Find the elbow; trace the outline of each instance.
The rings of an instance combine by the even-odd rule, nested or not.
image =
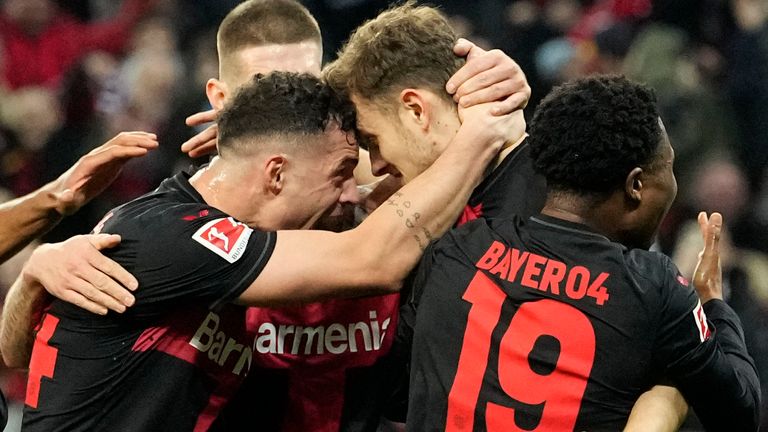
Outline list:
[[[3,361],[8,368],[16,369],[20,369],[27,368],[28,364],[25,358],[22,354],[18,352],[20,350],[10,348],[4,345],[0,345],[0,350],[2,353],[2,357]]]
[[[733,411],[732,415],[728,421],[733,423],[728,425],[728,429],[735,431],[753,432],[759,430],[760,424],[760,411],[761,407],[759,389],[751,389],[743,399],[741,404]]]
[[[8,368],[17,369],[26,369],[29,363],[32,345],[32,339],[23,344],[15,344],[12,335],[7,332],[10,330],[7,322],[3,322],[0,326],[0,354],[4,363]]]

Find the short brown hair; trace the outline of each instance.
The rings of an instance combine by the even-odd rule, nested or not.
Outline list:
[[[249,0],[240,4],[228,13],[220,25],[217,35],[217,44],[220,60],[246,47],[274,44],[287,44],[312,41],[322,44],[320,29],[316,21],[307,9],[296,0]]]
[[[372,101],[377,101],[390,94],[395,87],[425,87],[449,99],[444,87],[449,78],[463,65],[464,59],[454,55],[453,49],[457,36],[442,13],[433,7],[416,5],[412,0],[383,12],[377,17],[368,21],[356,30],[339,53],[338,59],[325,69],[326,80],[335,88],[343,89]]]

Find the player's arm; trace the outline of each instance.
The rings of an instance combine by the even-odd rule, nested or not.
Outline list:
[[[26,368],[30,360],[34,336],[34,329],[41,316],[43,309],[47,303],[48,296],[43,287],[24,278],[22,274],[14,283],[8,293],[0,320],[0,350],[5,364],[11,368]]]
[[[673,432],[678,430],[686,418],[688,411],[688,406],[683,396],[675,387],[664,385],[657,385],[640,396],[632,410],[626,426],[623,432]]]
[[[113,261],[103,255],[98,251],[116,246],[120,241],[120,236],[100,234],[74,237],[62,243],[42,245],[33,252],[7,296],[0,320],[0,350],[8,367],[24,367],[28,364],[34,337],[33,330],[50,298],[46,290],[57,297],[94,313],[105,315],[108,308],[121,313],[134,302],[133,296],[124,287],[137,288],[137,282],[133,276]]]
[[[760,390],[758,377],[754,363],[747,351],[742,327],[738,316],[722,299],[722,281],[718,247],[722,217],[715,212],[709,219],[703,212],[699,217],[699,223],[705,242],[694,276],[694,287],[703,305],[695,308],[681,308],[685,311],[667,328],[663,328],[661,345],[666,352],[667,362],[666,374],[672,378],[707,430],[719,430],[748,431],[757,430],[759,424]],[[673,297],[668,307],[674,308],[676,303],[684,304]],[[672,289],[672,293],[682,293],[682,289]]]
[[[484,105],[473,108],[464,114],[467,119],[446,151],[425,171],[394,194],[355,229],[339,234],[319,231],[278,231],[274,251],[261,273],[239,299],[245,303],[263,305],[286,301],[309,301],[328,297],[392,291],[399,289],[401,282],[415,265],[427,244],[451,227],[490,161],[505,142],[519,137],[509,137],[510,122],[516,121],[513,116],[495,117],[490,114],[490,106]]]
[[[0,218],[3,222],[0,226],[0,263],[12,256],[35,238],[45,233],[58,223],[62,217],[73,213],[103,191],[118,175],[122,167],[129,159],[144,155],[151,149],[157,146],[154,135],[140,132],[122,133],[84,156],[66,172],[57,179],[38,190],[25,196],[0,205]]]

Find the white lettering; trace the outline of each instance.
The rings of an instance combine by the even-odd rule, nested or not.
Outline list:
[[[379,351],[383,344],[391,318],[386,318],[382,323],[378,319],[377,312],[373,309],[369,314],[369,321],[360,321],[346,324],[338,323],[332,323],[326,326],[307,327],[293,324],[263,323],[259,326],[258,333],[254,341],[252,352],[263,354],[319,355],[327,353],[333,354]],[[224,356],[228,352],[228,348],[224,347]],[[237,350],[235,345],[231,350]]]
[[[247,364],[246,373],[250,369],[252,361],[252,351],[249,347],[245,347],[238,361],[233,370],[236,375],[240,375],[242,371],[244,365],[247,360]]]
[[[285,337],[290,334],[294,333],[294,326],[292,325],[288,326],[280,325],[278,330],[277,347],[277,353],[284,354]]]
[[[349,348],[350,352],[357,352],[357,341],[355,335],[355,331],[359,330],[363,338],[364,346],[366,351],[371,351],[371,336],[369,327],[367,323],[363,322],[359,322],[354,324],[349,324],[348,331],[349,344]]]
[[[207,316],[189,343],[194,347],[200,351],[205,352],[208,350],[213,342],[215,332],[217,331],[219,324],[219,319],[218,315],[210,311]],[[206,338],[206,342],[201,341],[204,335]]]
[[[348,348],[348,343],[344,342],[334,346],[335,342],[347,341],[347,337],[346,328],[340,324],[335,323],[328,326],[325,336],[325,346],[328,352],[335,354],[343,353]]]
[[[276,352],[277,338],[276,334],[277,330],[273,324],[269,323],[263,323],[258,330],[259,335],[256,340],[256,351],[263,354],[269,353],[273,354]]]
[[[312,343],[316,336],[317,337],[316,350],[317,354],[324,354],[324,339],[325,327],[321,326],[313,328],[309,327],[305,328],[298,326],[295,333],[291,354],[297,355],[301,344],[301,340],[303,335],[307,337],[304,350],[304,355],[309,355],[312,350]]]
[[[216,362],[220,366],[224,366],[231,353],[236,352],[241,353],[239,358],[232,371],[235,375],[240,375],[247,363],[246,373],[249,369],[252,361],[252,350],[228,336],[222,331],[218,331],[220,320],[219,315],[210,311],[189,342],[190,345],[202,353],[207,353],[207,357],[212,361]]]

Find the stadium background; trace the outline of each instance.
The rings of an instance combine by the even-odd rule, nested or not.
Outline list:
[[[678,199],[663,225],[657,248],[673,256],[683,272],[691,275],[700,244],[694,220],[697,210],[722,211],[727,227],[722,249],[727,299],[740,314],[747,333],[747,343],[761,371],[763,388],[763,425],[768,424],[768,181],[768,0],[449,0],[428,2],[443,8],[459,33],[482,46],[500,48],[515,59],[525,71],[533,91],[527,116],[552,86],[567,79],[593,73],[622,73],[656,88],[661,112],[676,153],[675,168],[679,185]],[[203,90],[206,79],[217,75],[215,30],[221,19],[239,0],[0,0],[0,194],[3,200],[28,193],[52,179],[74,163],[78,157],[123,130],[142,130],[157,133],[162,147],[141,160],[131,162],[109,191],[45,236],[44,241],[57,241],[89,230],[106,210],[152,189],[162,178],[190,164],[178,146],[196,132],[184,125],[184,117],[208,108]],[[388,0],[305,0],[305,4],[317,18],[324,36],[325,60],[330,60],[350,31],[388,5]],[[69,66],[41,74],[27,61],[3,55],[11,24],[28,32],[39,32],[53,48],[46,54],[23,52],[24,58],[44,65],[71,51],[70,58],[54,62]],[[0,368],[0,385],[11,400],[23,401],[24,375]],[[0,268],[0,300],[17,274],[25,253]],[[72,50],[68,35],[81,38],[75,44],[94,48]]]

